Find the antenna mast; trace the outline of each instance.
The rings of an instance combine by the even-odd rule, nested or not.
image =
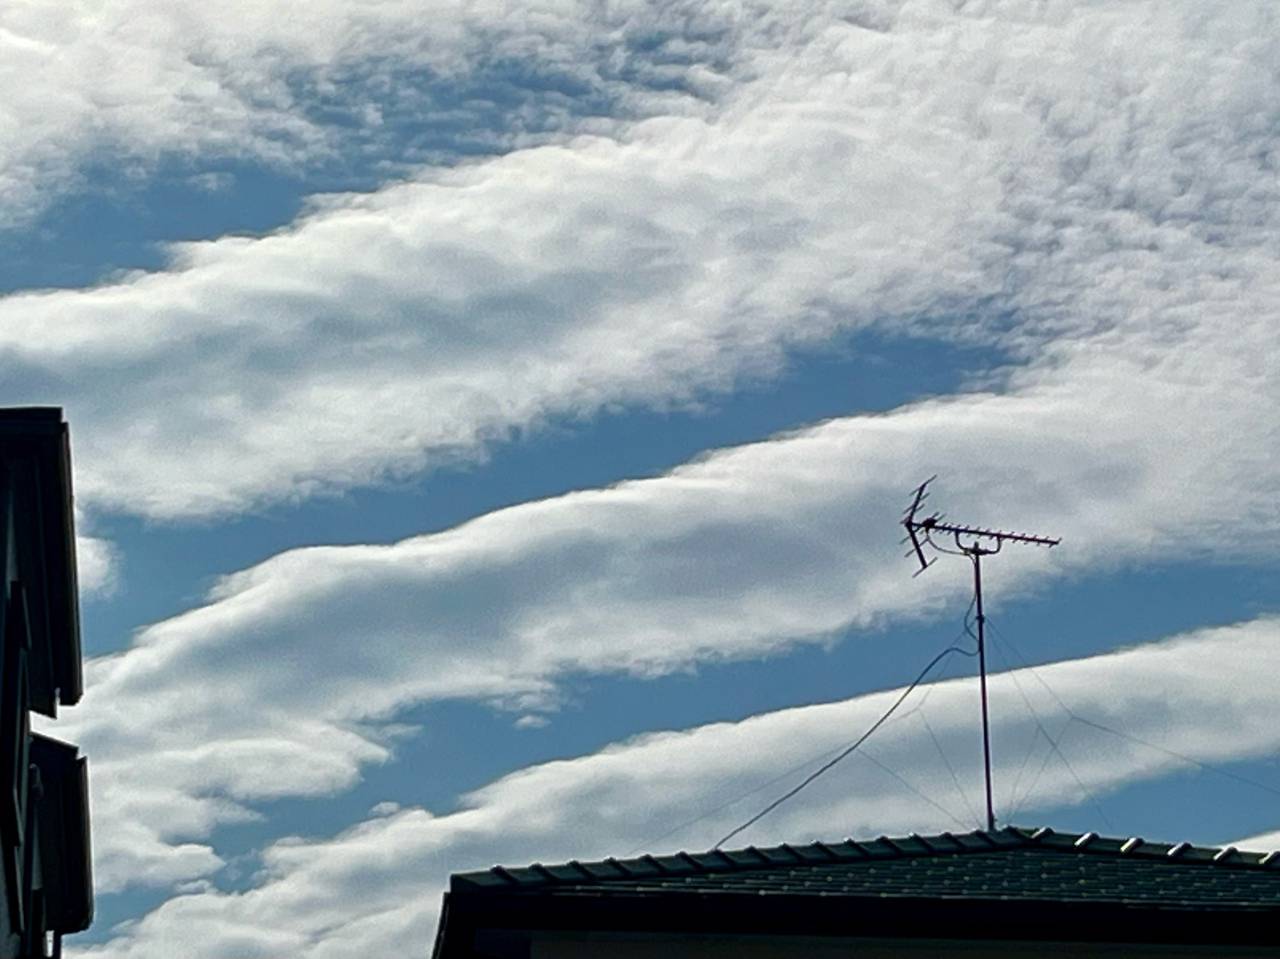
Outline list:
[[[988,831],[995,831],[995,819],[993,803],[987,684],[985,660],[985,618],[983,604],[981,572],[981,557],[997,554],[1006,542],[1052,547],[1060,543],[1060,539],[1042,536],[960,525],[943,522],[944,514],[935,512],[921,519],[920,511],[929,494],[927,488],[935,478],[936,474],[916,488],[902,521],[908,535],[902,542],[912,544],[907,557],[916,556],[921,567],[912,575],[918,575],[936,561],[936,556],[926,559],[925,546],[938,552],[969,557],[973,567],[981,698],[987,826]],[[935,533],[952,535],[954,548],[940,546],[931,538]]]

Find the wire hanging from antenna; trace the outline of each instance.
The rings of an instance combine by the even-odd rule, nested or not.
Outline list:
[[[796,795],[821,776],[857,750],[862,745],[884,724],[934,668],[946,657],[954,653],[969,654],[967,650],[953,645],[943,650],[934,657],[888,709],[856,740],[794,787],[771,802],[754,815],[721,838],[713,848],[718,849],[731,839],[759,821]]]

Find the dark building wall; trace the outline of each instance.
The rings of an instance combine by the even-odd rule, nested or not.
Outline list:
[[[74,705],[81,696],[80,646],[68,437],[60,411],[55,409],[0,410],[0,625],[0,886],[0,959],[29,959],[60,954],[62,934],[86,929],[93,915],[88,846],[87,771],[75,746],[30,733],[31,710],[56,718],[58,707]]]
[[[951,957],[958,959],[1138,959],[1207,959],[1262,959],[1275,956],[1274,950],[1249,947],[1198,947],[1120,943],[1068,943],[986,940],[821,939],[814,937],[774,937],[616,936],[540,937],[530,942],[529,959],[734,959],[916,959]]]

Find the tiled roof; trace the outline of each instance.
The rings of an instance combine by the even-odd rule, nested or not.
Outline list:
[[[840,842],[673,855],[494,869],[452,876],[453,894],[611,897],[749,894],[770,897],[842,897],[1125,904],[1159,908],[1265,911],[1280,910],[1280,853],[1260,853],[1153,842],[1009,827],[998,831]]]

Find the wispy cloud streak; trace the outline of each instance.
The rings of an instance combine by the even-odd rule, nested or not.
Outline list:
[[[243,955],[245,950],[304,952],[324,959],[429,940],[444,879],[452,871],[493,865],[616,855],[668,833],[671,825],[735,798],[808,758],[831,752],[865,728],[898,694],[890,690],[846,701],[789,710],[684,731],[650,733],[584,757],[521,769],[470,795],[457,812],[436,816],[423,809],[403,809],[371,819],[330,840],[286,840],[266,850],[259,886],[232,895],[209,888],[170,901],[88,956],[143,957],[181,937],[194,959]],[[1082,660],[1053,664],[1017,679],[1037,713],[1057,725],[1063,717],[1055,696],[1082,714],[1201,761],[1226,761],[1270,754],[1280,748],[1280,737],[1269,715],[1269,673],[1257,667],[1270,658],[1280,632],[1276,619],[1263,619]],[[921,728],[919,709],[927,715],[960,778],[977,785],[980,766],[974,735],[976,692],[973,680],[953,680],[927,687],[868,747],[874,763],[856,757],[742,838],[755,844],[976,826]],[[1059,742],[1071,766],[1052,760],[1041,775],[1025,779],[1023,809],[1043,811],[1100,799],[1124,784],[1168,774],[1181,765],[1168,754],[1122,740],[1064,734]],[[1000,783],[1013,781],[1022,747],[1034,738],[1036,719],[1021,706],[1014,673],[993,677]],[[704,848],[760,805],[767,791],[729,805],[659,845]]]

